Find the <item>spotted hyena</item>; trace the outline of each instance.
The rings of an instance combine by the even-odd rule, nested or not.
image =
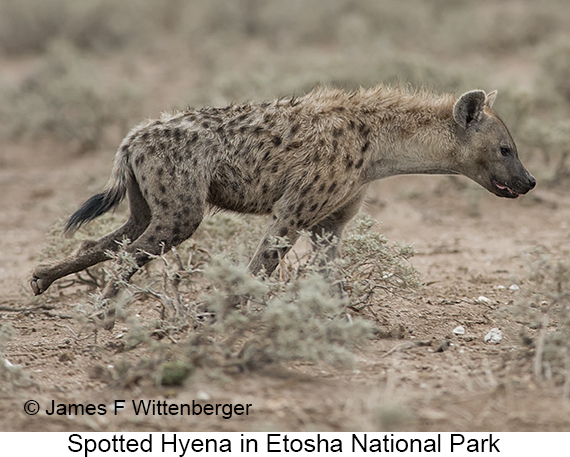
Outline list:
[[[403,174],[463,174],[499,197],[514,198],[534,188],[535,180],[519,161],[515,144],[508,130],[492,108],[497,93],[475,90],[458,97],[377,86],[352,92],[321,87],[304,96],[256,104],[233,105],[223,108],[190,109],[140,124],[129,133],[118,150],[110,179],[104,191],[90,198],[67,222],[64,234],[71,235],[81,226],[117,206],[126,194],[130,207],[130,218],[121,228],[95,241],[84,241],[74,254],[57,263],[40,265],[34,271],[30,286],[35,294],[42,294],[55,280],[108,259],[107,251],[115,251],[123,239],[131,240],[127,248],[140,268],[150,260],[149,254],[161,254],[192,236],[210,207],[244,213],[272,215],[267,229],[249,265],[250,272],[271,274],[288,248],[277,248],[270,242],[274,236],[288,237],[292,245],[297,240],[300,230],[309,230],[313,237],[332,234],[339,240],[344,226],[359,210],[369,183],[381,178]],[[117,286],[111,281],[103,292],[106,299],[116,295]],[[337,248],[333,245],[328,254],[334,258]],[[134,270],[124,274],[127,281]]]

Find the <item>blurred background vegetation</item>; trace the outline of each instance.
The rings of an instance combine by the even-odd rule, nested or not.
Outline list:
[[[112,152],[129,127],[145,117],[153,117],[162,111],[205,104],[214,105],[303,93],[318,84],[333,84],[350,88],[386,83],[428,87],[437,92],[450,91],[458,94],[470,89],[500,90],[496,108],[514,135],[520,154],[543,185],[563,184],[568,180],[570,143],[570,3],[566,0],[483,0],[476,2],[464,0],[273,0],[81,0],[0,0],[0,138],[3,143],[54,141],[63,154]]]

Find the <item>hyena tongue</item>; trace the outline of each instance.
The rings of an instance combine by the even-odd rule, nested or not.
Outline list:
[[[494,179],[494,183],[496,187],[502,190],[507,190],[511,195],[515,195],[518,196],[519,194],[506,185],[503,185],[498,182],[495,180]]]

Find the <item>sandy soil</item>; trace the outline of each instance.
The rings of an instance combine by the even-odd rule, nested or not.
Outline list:
[[[486,430],[541,431],[569,430],[570,409],[560,386],[553,382],[535,383],[532,374],[532,351],[522,346],[514,330],[498,318],[496,311],[509,305],[519,292],[509,289],[512,284],[525,288],[527,275],[525,254],[541,245],[546,252],[569,254],[570,197],[561,192],[537,188],[532,194],[516,200],[499,199],[471,185],[463,178],[437,177],[398,177],[380,182],[371,190],[365,210],[381,221],[381,230],[391,241],[412,243],[418,252],[412,263],[420,270],[427,285],[407,299],[384,298],[377,308],[378,315],[392,328],[401,328],[400,338],[376,339],[363,347],[352,370],[297,363],[256,373],[222,374],[216,379],[198,373],[181,388],[160,388],[145,380],[125,388],[104,381],[107,365],[145,356],[146,347],[118,355],[116,348],[125,326],[120,322],[113,331],[83,339],[75,337],[81,324],[70,318],[75,304],[90,299],[86,288],[77,293],[33,298],[27,284],[50,226],[105,184],[111,164],[111,155],[71,156],[59,152],[49,143],[32,148],[9,144],[0,164],[0,319],[11,324],[16,332],[4,355],[13,364],[20,364],[32,379],[32,385],[0,391],[0,412],[0,431],[130,430],[135,431],[245,431],[290,430],[304,431],[439,430],[481,431]],[[250,414],[225,419],[219,416],[136,415],[130,402],[144,399],[180,403],[251,404]],[[51,402],[105,405],[106,415],[47,415]],[[484,337],[494,326],[503,330],[503,340],[497,344],[484,343]],[[26,415],[23,404],[32,398],[41,405],[38,415]],[[155,316],[156,310],[143,302],[134,306],[131,312]],[[117,399],[126,400],[127,409],[115,416],[109,406]],[[464,336],[453,335],[452,330],[461,324],[467,330]],[[40,305],[54,305],[54,309],[25,310]]]

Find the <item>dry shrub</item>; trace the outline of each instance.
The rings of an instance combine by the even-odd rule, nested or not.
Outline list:
[[[551,379],[565,383],[565,395],[570,394],[570,261],[566,258],[554,258],[538,251],[530,255],[528,286],[523,289],[522,293],[508,311],[518,324],[518,331],[522,341],[533,353],[533,370],[536,380]]]
[[[0,326],[0,392],[10,392],[14,390],[14,388],[27,387],[31,386],[33,382],[24,370],[22,366],[18,365],[14,365],[4,356],[9,343],[15,335],[15,330],[9,323]]]
[[[108,255],[115,261],[96,278],[119,282],[126,291],[116,302],[118,318],[125,319],[129,330],[123,339],[125,350],[150,344],[169,344],[152,342],[152,337],[179,339],[176,350],[169,349],[167,358],[161,355],[145,360],[145,367],[131,364],[126,370],[131,374],[121,379],[131,379],[133,373],[148,372],[151,378],[167,384],[178,384],[183,373],[191,374],[196,366],[227,370],[251,370],[295,360],[349,366],[354,352],[372,335],[372,322],[356,315],[350,310],[372,305],[373,297],[379,293],[398,294],[419,286],[419,274],[408,262],[414,251],[408,246],[391,245],[375,228],[375,221],[368,216],[358,216],[347,232],[343,244],[345,255],[343,259],[329,262],[325,254],[331,243],[339,240],[320,240],[316,249],[303,255],[291,255],[282,261],[276,273],[270,278],[253,277],[242,260],[250,256],[258,237],[251,235],[264,229],[260,218],[248,218],[222,213],[211,218],[195,237],[167,254],[155,256],[154,265],[128,284],[121,280],[121,272],[134,266],[132,257],[123,249]],[[130,314],[125,304],[130,300],[129,296],[142,299],[147,303],[157,303],[162,311],[160,317],[149,325]],[[108,305],[96,293],[90,303],[78,307],[79,316],[85,327],[97,331],[101,324],[94,316],[102,313]],[[56,251],[69,251],[68,242],[50,235],[50,246],[43,251],[49,256]],[[241,245],[245,248],[232,258],[216,252]],[[107,230],[111,219],[101,220],[98,230]],[[280,245],[288,241],[281,238],[274,241]]]

